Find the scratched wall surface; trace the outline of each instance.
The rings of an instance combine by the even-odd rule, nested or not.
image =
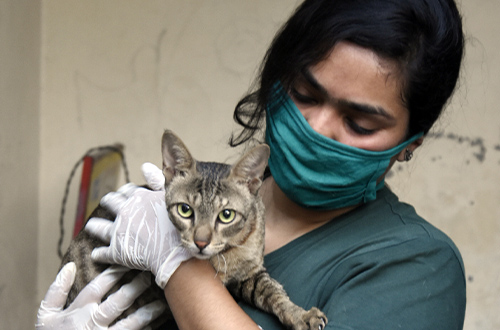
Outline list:
[[[233,128],[232,108],[249,86],[260,61],[275,31],[297,4],[297,0],[146,1],[51,0],[43,3],[40,190],[40,225],[38,255],[38,300],[42,297],[57,270],[59,262],[55,251],[59,235],[58,216],[66,180],[73,165],[88,148],[116,142],[123,142],[133,182],[141,183],[139,165],[148,160],[160,165],[159,139],[164,128],[174,129],[199,159],[230,160],[235,152],[227,148],[226,141]],[[421,214],[452,237],[462,252],[467,270],[468,298],[466,329],[500,329],[500,315],[496,312],[500,304],[500,187],[500,112],[498,108],[500,80],[500,24],[494,16],[500,11],[500,2],[484,0],[461,0],[467,38],[467,54],[460,86],[447,112],[409,164],[396,164],[388,181],[404,200],[414,204]],[[74,215],[75,187],[72,188],[64,227],[71,228]]]

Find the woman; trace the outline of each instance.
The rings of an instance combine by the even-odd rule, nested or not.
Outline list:
[[[252,139],[266,121],[265,138],[271,149],[268,175],[259,191],[266,206],[265,265],[270,274],[283,284],[294,302],[306,308],[317,305],[330,319],[326,329],[462,329],[465,310],[465,276],[460,253],[451,240],[420,217],[411,206],[401,203],[384,184],[384,177],[396,161],[409,161],[448,101],[457,83],[463,52],[463,36],[460,16],[453,0],[306,0],[278,33],[265,57],[256,90],[241,100],[235,111],[235,119],[244,129],[230,140],[232,145],[239,145]],[[104,231],[111,246],[93,254],[96,260],[118,263],[152,271],[161,285],[180,329],[256,329],[258,324],[265,330],[281,328],[275,318],[244,304],[238,305],[220,283],[209,263],[165,250],[155,257],[162,262],[149,264],[142,255],[130,255],[117,238],[116,228],[108,223],[104,230],[98,226],[91,231]],[[131,192],[118,203],[111,203],[118,215],[147,207],[134,199]],[[128,220],[149,222],[155,219],[140,218]]]

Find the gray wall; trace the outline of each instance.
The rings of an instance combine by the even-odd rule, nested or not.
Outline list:
[[[0,2],[0,263],[0,329],[33,329],[35,305],[40,303],[35,301],[37,280],[38,220],[38,192],[40,172],[39,167],[40,161],[39,128],[40,106],[39,98],[40,88],[40,5],[37,1],[17,0],[1,1]]]

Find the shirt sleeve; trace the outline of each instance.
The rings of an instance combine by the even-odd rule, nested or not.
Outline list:
[[[466,298],[465,293],[465,277],[460,259],[446,242],[427,237],[414,239],[398,244],[371,251],[345,259],[331,275],[329,283],[336,288],[330,292],[328,297],[323,297],[326,302],[322,308],[330,321],[325,329],[364,329],[409,329],[422,330],[427,329],[454,330],[463,328]]]

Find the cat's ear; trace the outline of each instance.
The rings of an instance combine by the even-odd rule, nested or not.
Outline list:
[[[253,148],[249,151],[239,160],[234,164],[231,170],[231,176],[236,177],[237,181],[245,183],[252,194],[256,194],[262,183],[262,179],[268,160],[270,154],[270,150],[269,146],[265,144],[262,144]]]
[[[165,131],[162,137],[162,146],[163,168],[163,173],[165,177],[165,184],[167,185],[176,174],[181,174],[194,168],[195,166],[195,161],[184,144],[179,137],[177,137],[171,130],[165,130]]]

